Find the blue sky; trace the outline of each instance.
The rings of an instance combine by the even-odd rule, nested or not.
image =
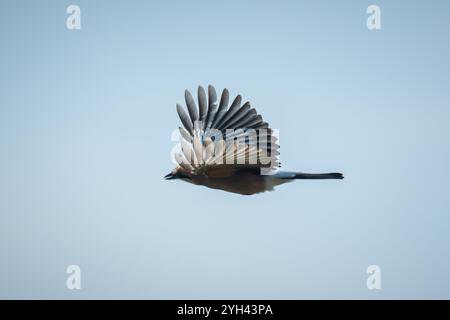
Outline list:
[[[3,1],[0,5],[0,90],[0,298],[290,298],[450,298],[450,259],[448,255],[450,239],[450,140],[450,82],[448,1],[255,1]],[[299,181],[278,187],[275,192],[246,197],[162,179],[173,167],[170,157],[172,131],[180,125],[174,105],[183,101],[184,88],[195,92],[198,85],[214,84],[218,90],[227,87],[232,95],[243,94],[273,127],[279,129],[283,169],[309,172],[341,171],[347,179],[340,181]],[[66,266],[78,264],[82,271],[82,290],[72,292],[66,288]],[[71,31],[66,28],[66,6],[79,4],[82,14],[82,30]],[[366,26],[366,7],[374,3],[381,7],[382,30],[369,31]],[[382,271],[382,291],[366,289],[366,266],[377,264]]]

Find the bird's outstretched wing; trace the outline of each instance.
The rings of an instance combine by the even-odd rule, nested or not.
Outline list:
[[[227,176],[230,171],[242,168],[249,169],[273,169],[280,166],[278,158],[279,145],[273,131],[248,101],[243,104],[240,94],[235,98],[229,108],[229,93],[227,89],[223,90],[219,104],[215,88],[209,84],[207,95],[203,87],[199,86],[198,91],[198,108],[192,94],[186,89],[185,94],[187,111],[179,104],[177,104],[177,111],[183,125],[179,129],[182,137],[181,146],[182,152],[175,154],[176,160],[181,167],[195,173],[203,172],[209,176]]]

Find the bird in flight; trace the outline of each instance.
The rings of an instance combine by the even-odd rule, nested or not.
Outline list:
[[[229,93],[227,89],[223,90],[219,104],[215,88],[209,85],[207,94],[202,86],[198,86],[198,108],[192,94],[186,89],[185,94],[187,110],[177,103],[177,112],[184,127],[179,127],[181,138],[181,150],[175,153],[175,159],[178,164],[175,169],[163,178],[168,179],[179,179],[197,185],[201,185],[211,188],[244,195],[251,195],[267,191],[272,191],[274,187],[298,179],[343,179],[343,175],[339,173],[308,173],[284,171],[279,170],[280,165],[277,139],[276,134],[248,102],[243,103],[240,94],[235,98],[229,107]]]

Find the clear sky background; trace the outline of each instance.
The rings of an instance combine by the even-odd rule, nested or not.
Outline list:
[[[450,1],[99,1],[0,1],[0,298],[272,298],[450,298],[450,79]],[[214,84],[220,92],[226,86],[233,96],[239,93],[253,104],[273,128],[279,129],[283,169],[316,172],[339,171],[346,175],[344,181],[298,181],[278,187],[276,191],[248,197],[195,186],[179,181],[166,181],[161,178],[173,168],[171,133],[180,125],[174,105],[184,101],[184,88],[193,91],[200,85]],[[74,2],[82,8],[82,30],[70,31],[66,28],[66,7]],[[372,3],[381,6],[382,30],[370,32],[366,26],[366,7]],[[69,291],[66,287],[66,266],[78,264],[82,271],[82,290]],[[366,267],[373,264],[381,266],[382,290],[373,291],[366,289]]]

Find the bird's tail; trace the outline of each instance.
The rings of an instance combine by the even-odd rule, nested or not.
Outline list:
[[[335,173],[337,172],[329,173],[322,173],[318,174],[314,173],[307,173],[295,172],[293,177],[290,178],[293,179],[342,179],[344,178],[342,173]]]
[[[274,174],[274,175],[268,177],[270,177],[283,181],[283,180],[287,182],[287,181],[297,179],[342,179],[344,178],[342,173],[336,173],[338,172],[330,173],[309,173],[295,172],[283,171],[279,171]]]

